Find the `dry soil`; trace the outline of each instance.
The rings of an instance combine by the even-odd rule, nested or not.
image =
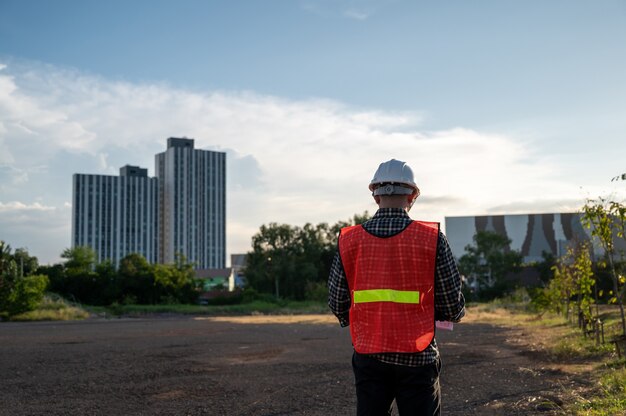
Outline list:
[[[340,328],[331,315],[271,317],[265,316],[212,318],[177,316],[89,320],[69,322],[0,323],[0,415],[320,415],[350,415],[355,413],[353,378],[350,362],[352,352],[348,330]],[[519,341],[523,334],[520,329],[510,329],[470,321],[456,326],[452,332],[441,332],[437,335],[443,358],[442,382],[444,415],[501,415],[564,414],[561,409],[574,391],[584,387],[584,381],[550,367],[539,353],[529,353]]]

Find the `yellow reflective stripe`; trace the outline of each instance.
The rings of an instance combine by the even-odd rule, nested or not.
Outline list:
[[[420,299],[419,291],[404,291],[388,289],[373,289],[371,290],[362,290],[354,292],[354,303],[381,302],[407,303],[414,304],[419,304],[419,297]]]

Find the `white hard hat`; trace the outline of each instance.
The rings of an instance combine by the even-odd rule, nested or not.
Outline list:
[[[373,195],[385,195],[404,194],[408,195],[416,192],[415,198],[420,195],[420,190],[415,183],[412,169],[404,162],[394,159],[380,164],[369,185],[369,189],[373,192]]]

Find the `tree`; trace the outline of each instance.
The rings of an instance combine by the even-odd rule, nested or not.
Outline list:
[[[258,233],[252,237],[253,252],[248,253],[247,260],[246,277],[250,285],[259,292],[274,293],[275,297],[279,298],[281,294],[281,286],[283,286],[283,295],[287,294],[285,284],[289,278],[295,274],[294,256],[297,250],[296,245],[296,237],[297,229],[287,224],[270,223],[269,225],[262,225]]]
[[[153,271],[151,266],[143,256],[137,253],[132,253],[125,256],[120,262],[118,271],[120,279],[121,291],[125,295],[124,303],[129,303],[152,304],[157,303],[158,295]]]
[[[595,286],[595,280],[592,267],[592,263],[589,246],[585,243],[581,243],[570,249],[571,253],[570,256],[573,257],[573,263],[571,268],[573,281],[575,289],[577,311],[588,321],[592,318],[592,314],[591,307],[594,303],[593,290]]]
[[[11,295],[15,287],[18,275],[16,265],[11,253],[11,247],[0,239],[0,312],[8,310],[9,300]]]
[[[553,273],[553,277],[549,282],[546,288],[540,290],[533,300],[537,307],[542,310],[551,310],[559,314],[565,311],[566,315],[566,319],[569,319],[571,297],[574,290],[572,276],[570,266],[563,256],[557,260],[555,265],[552,267]]]
[[[249,285],[260,293],[272,293],[277,298],[283,297],[292,299],[319,298],[319,294],[325,286],[336,249],[339,232],[343,227],[364,222],[370,217],[366,212],[361,215],[356,215],[348,221],[341,221],[331,226],[326,223],[322,223],[315,225],[308,223],[301,227],[284,224],[271,223],[260,227],[259,232],[252,237],[252,251],[248,253],[245,274]]]
[[[0,241],[0,276],[10,276],[17,275],[15,261],[12,255],[10,245],[1,240]]]
[[[112,261],[108,259],[95,265],[95,279],[92,279],[93,295],[87,303],[95,305],[109,305],[114,302],[120,300],[120,279],[116,268]]]
[[[569,320],[572,312],[571,303],[575,301],[577,316],[584,321],[578,321],[586,329],[593,316],[592,305],[597,302],[597,284],[596,277],[593,271],[593,264],[591,258],[591,251],[588,242],[578,242],[569,247],[564,255],[557,259],[556,263],[553,267],[553,276],[546,287],[535,290],[532,303],[540,310],[552,310],[560,315],[564,310],[566,319]]]
[[[66,270],[69,275],[87,274],[93,271],[96,263],[96,253],[91,247],[85,246],[77,246],[77,247],[65,249],[60,256],[66,260],[64,264]]]
[[[198,295],[194,282],[194,272],[193,265],[187,261],[185,257],[181,255],[177,255],[175,264],[156,264],[152,266],[158,302],[165,302],[169,303],[173,302],[188,303],[196,302]]]
[[[485,231],[480,231],[473,237],[474,245],[465,246],[465,253],[459,260],[459,268],[462,274],[470,278],[475,279],[478,285],[478,290],[484,297],[491,298],[506,293],[512,289],[513,283],[507,276],[510,272],[519,272],[523,258],[520,252],[509,249],[511,240],[497,233]]]
[[[3,241],[0,241],[0,314],[10,316],[35,309],[40,303],[43,297],[48,284],[48,280],[46,276],[38,275],[25,276],[18,267],[15,258],[15,253],[11,253],[11,247]],[[32,259],[24,249],[18,249],[18,259],[24,260],[22,256],[26,256],[27,260]],[[36,257],[33,262],[28,262],[29,267],[37,264]]]
[[[0,312],[4,309],[11,316],[36,309],[43,299],[45,291],[48,285],[48,278],[44,275],[33,275],[24,277],[17,280],[12,292],[8,298],[6,303],[0,308]]]
[[[557,264],[557,260],[555,256],[551,252],[542,251],[541,255],[543,260],[532,264],[539,274],[539,278],[544,285],[548,285],[553,277],[553,267]]]
[[[23,248],[17,248],[14,252],[12,256],[17,266],[21,276],[28,276],[35,273],[38,268],[38,261],[37,257],[29,255],[27,249]]]
[[[591,233],[599,242],[604,250],[606,260],[612,275],[614,297],[610,301],[618,304],[621,316],[622,330],[623,337],[626,337],[626,318],[623,303],[625,285],[618,273],[614,258],[616,254],[614,236],[615,231],[618,238],[624,238],[625,234],[626,208],[623,204],[600,197],[596,200],[588,199],[582,209],[583,213],[582,219],[587,228],[591,229]]]
[[[98,274],[94,271],[96,263],[96,254],[94,250],[87,246],[77,246],[77,247],[65,249],[60,256],[65,259],[64,266],[64,275],[62,284],[55,282],[53,287],[62,287],[64,290],[63,294],[69,296],[75,301],[92,304],[102,304],[97,301],[99,295]]]
[[[66,282],[65,270],[63,264],[58,263],[53,265],[40,265],[37,270],[36,274],[44,275],[48,277],[49,281],[49,291],[63,295],[67,293],[66,286],[67,280]]]

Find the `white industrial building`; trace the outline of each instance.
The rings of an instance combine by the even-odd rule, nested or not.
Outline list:
[[[568,247],[578,241],[582,242],[586,241],[590,242],[593,249],[593,253],[596,258],[603,255],[603,250],[591,236],[591,230],[582,225],[580,213],[549,213],[545,214],[525,214],[445,217],[446,232],[453,254],[457,259],[465,254],[465,247],[473,244],[473,237],[479,231],[488,231],[495,232],[506,237],[511,240],[509,249],[520,251],[526,263],[543,260],[542,255],[544,251],[558,257],[566,253]],[[626,245],[623,239],[616,238],[616,249],[626,250]]]

